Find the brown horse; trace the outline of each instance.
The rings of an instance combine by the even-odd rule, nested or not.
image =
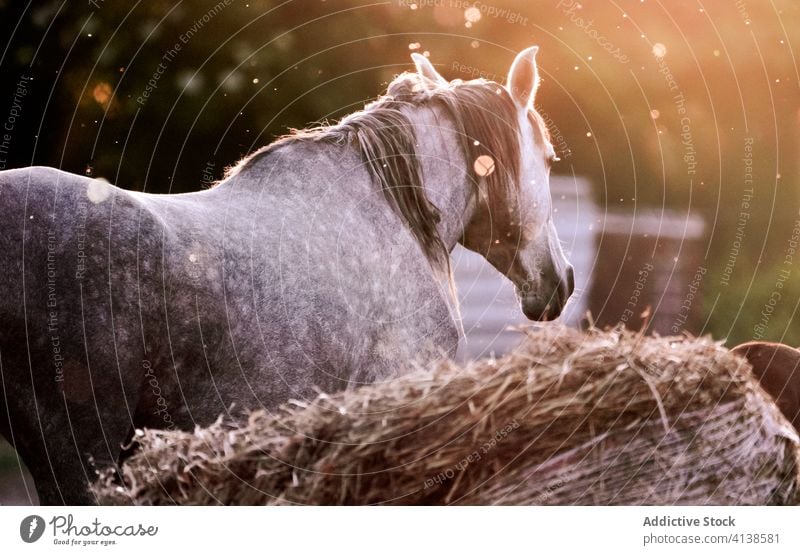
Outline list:
[[[786,418],[800,431],[800,350],[779,343],[761,342],[755,341],[742,344],[732,349],[733,352],[745,358],[752,365],[754,374],[759,380],[761,385],[775,400],[777,405]]]

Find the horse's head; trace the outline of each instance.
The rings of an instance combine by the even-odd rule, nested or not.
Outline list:
[[[468,160],[478,184],[474,213],[465,226],[462,244],[485,257],[496,269],[508,277],[515,286],[525,315],[534,321],[557,318],[574,290],[574,273],[562,250],[552,218],[549,185],[549,169],[556,156],[543,121],[533,106],[539,79],[535,58],[538,48],[534,46],[521,52],[512,64],[505,87],[484,81],[477,84],[464,83],[456,87],[488,89],[510,100],[501,105],[504,112],[488,116],[493,132],[485,124],[484,137],[469,137],[468,157],[477,152],[471,145],[483,142],[484,154]],[[417,54],[414,58],[418,71],[427,82],[440,87],[453,86],[444,80],[426,58]],[[472,100],[477,104],[481,102],[479,96]]]

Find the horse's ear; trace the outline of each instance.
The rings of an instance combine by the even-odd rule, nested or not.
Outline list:
[[[411,54],[411,56],[419,75],[428,80],[433,85],[446,85],[447,81],[438,73],[427,57],[415,52]]]
[[[506,86],[515,102],[522,108],[526,110],[532,108],[536,92],[539,85],[539,76],[535,58],[538,51],[538,46],[532,46],[519,53],[510,68]]]

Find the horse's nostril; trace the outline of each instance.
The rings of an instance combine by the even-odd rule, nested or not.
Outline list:
[[[572,265],[569,265],[567,269],[568,295],[571,295],[574,290],[575,286],[574,275],[574,269]]]
[[[564,302],[566,302],[569,298],[573,291],[575,291],[575,271],[570,264],[567,268],[567,278],[565,282],[563,282],[565,291],[564,290],[565,295]]]

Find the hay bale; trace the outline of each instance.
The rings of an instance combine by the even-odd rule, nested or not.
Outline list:
[[[102,503],[173,504],[602,504],[796,504],[800,500],[798,435],[752,378],[748,364],[709,339],[646,337],[621,330],[580,332],[553,325],[531,332],[517,352],[496,361],[480,361],[462,368],[450,363],[389,382],[318,398],[307,406],[294,402],[275,414],[255,411],[245,423],[220,422],[192,433],[149,430],[137,434],[138,451],[116,472],[106,471],[93,489]]]

